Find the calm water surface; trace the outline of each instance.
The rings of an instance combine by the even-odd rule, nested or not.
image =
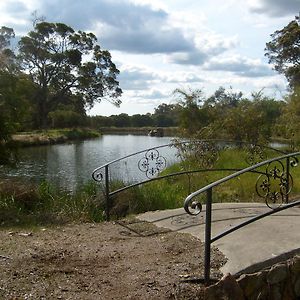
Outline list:
[[[95,168],[111,161],[138,151],[157,146],[170,143],[172,139],[171,137],[155,137],[132,135],[105,135],[95,139],[82,141],[74,143],[44,146],[38,146],[20,149],[19,157],[20,163],[16,169],[0,168],[0,177],[5,178],[13,178],[31,181],[37,183],[46,180],[63,189],[72,190],[90,180],[92,172]],[[144,174],[139,171],[137,165],[138,161],[144,154],[138,156],[122,162],[115,165],[111,170],[110,174],[112,178],[128,181],[133,181],[139,179],[143,179]],[[166,148],[164,156],[169,155],[174,156],[174,149]],[[168,160],[169,165],[171,160]]]

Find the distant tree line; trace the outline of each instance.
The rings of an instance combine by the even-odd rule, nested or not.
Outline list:
[[[181,107],[177,104],[168,104],[162,103],[155,109],[153,114],[149,113],[145,114],[137,114],[130,116],[128,114],[122,113],[118,115],[104,116],[91,116],[87,118],[88,122],[88,126],[95,128],[104,127],[175,127],[179,126],[180,111]]]

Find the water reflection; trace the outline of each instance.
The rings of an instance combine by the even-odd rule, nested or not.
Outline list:
[[[72,190],[90,180],[92,171],[97,167],[111,161],[138,151],[168,143],[171,141],[172,137],[154,137],[131,135],[105,135],[98,138],[74,143],[45,146],[32,147],[20,149],[19,157],[20,163],[16,169],[0,168],[0,177],[5,178],[14,178],[31,181],[37,183],[46,180],[61,188]],[[144,154],[119,163],[111,171],[111,177],[115,179],[119,179],[127,181],[132,181],[145,175],[137,170],[137,162]],[[167,147],[167,151],[173,151]]]

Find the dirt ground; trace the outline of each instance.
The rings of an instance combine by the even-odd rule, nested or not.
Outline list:
[[[116,222],[108,222],[97,224],[72,224],[65,226],[46,228],[36,228],[32,231],[21,229],[0,229],[0,299],[138,299],[203,299],[204,286],[191,280],[203,276],[203,243],[190,235],[168,231],[147,223],[132,218]],[[225,257],[215,248],[212,254],[212,277],[220,276],[219,268],[225,261]]]

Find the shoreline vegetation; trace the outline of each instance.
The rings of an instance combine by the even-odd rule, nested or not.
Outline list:
[[[104,212],[106,207],[103,191],[105,187],[91,181],[86,183],[71,193],[67,191],[60,190],[49,182],[42,182],[38,184],[32,184],[12,179],[0,181],[0,224],[7,226],[20,226],[52,224],[61,224],[73,222],[102,222],[105,218]],[[112,219],[117,219],[134,214],[141,213],[146,211],[170,209],[181,207],[186,196],[200,187],[204,186],[231,173],[226,171],[211,172],[210,168],[206,172],[186,175],[150,182],[115,195],[110,200],[110,211]],[[255,184],[257,180],[257,173],[248,173],[220,186],[214,194],[213,202],[265,202],[255,193]],[[215,169],[222,169],[243,168],[247,166],[245,153],[238,149],[224,149],[214,164]],[[179,172],[187,168],[197,169],[197,161],[188,159],[168,167],[162,175]],[[112,181],[110,187],[113,190],[124,187],[124,183],[120,181]],[[298,180],[294,180],[293,196],[299,195],[300,187]],[[300,179],[300,169],[296,168],[292,170],[294,179]],[[206,200],[201,198],[201,202]]]
[[[79,140],[94,138],[100,137],[103,134],[128,134],[147,135],[150,131],[156,127],[102,127],[98,130],[87,128],[77,128],[59,129],[41,130],[29,132],[21,132],[17,133],[12,136],[12,140],[20,147],[47,145],[64,143],[72,141]],[[178,133],[178,127],[167,127],[163,128],[164,136],[176,136]]]
[[[32,146],[49,145],[54,144],[65,143],[70,141],[94,138],[101,136],[101,132],[87,128],[74,128],[72,129],[61,129],[41,130],[29,132],[21,132],[13,135],[12,140],[20,147]]]
[[[148,126],[144,127],[100,127],[99,129],[102,134],[131,134],[144,135],[148,135],[148,134],[151,130],[161,128],[163,131],[164,136],[177,136],[179,132],[179,128],[177,127],[163,127],[151,126]]]

